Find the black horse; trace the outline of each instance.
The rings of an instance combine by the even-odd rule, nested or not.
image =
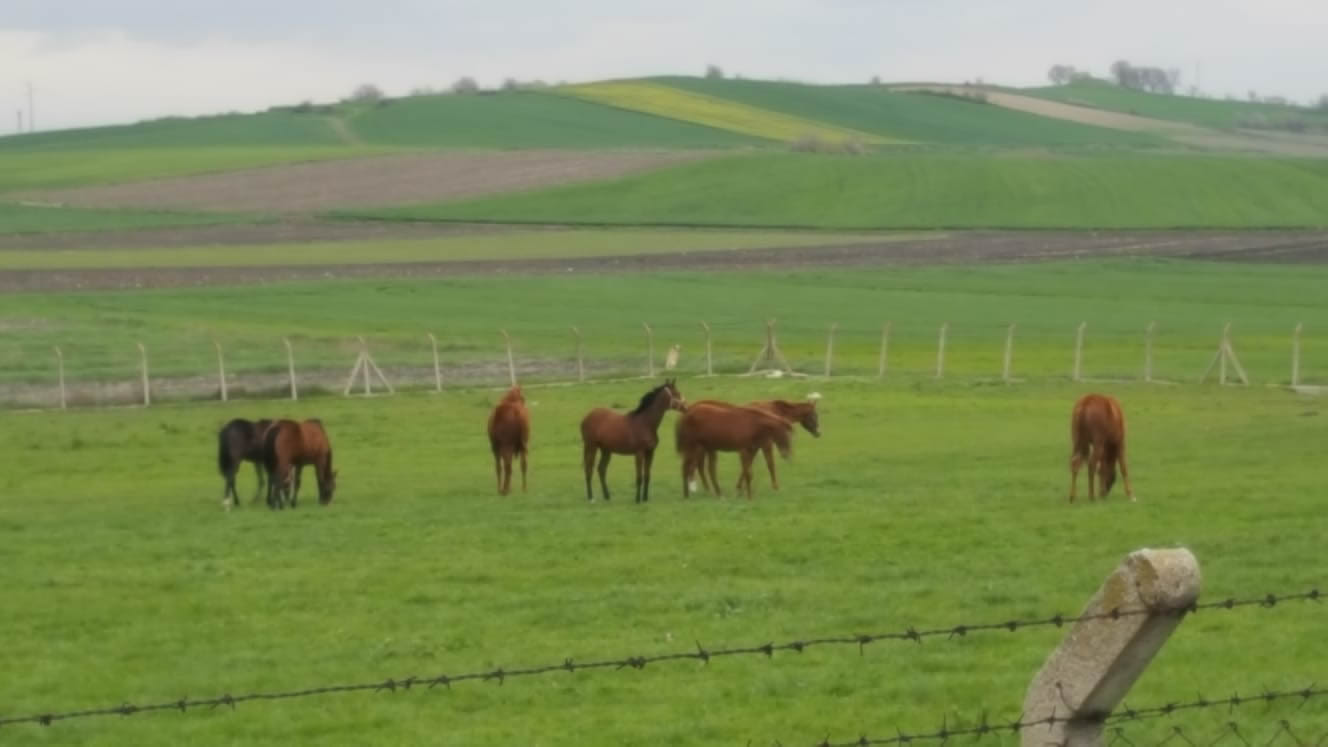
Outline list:
[[[263,436],[274,421],[265,418],[256,422],[237,418],[227,423],[218,433],[218,467],[225,481],[225,486],[222,503],[228,510],[231,505],[240,505],[235,485],[236,474],[244,461],[249,461],[254,464],[258,482],[258,488],[254,501],[262,491],[264,482],[263,457]]]

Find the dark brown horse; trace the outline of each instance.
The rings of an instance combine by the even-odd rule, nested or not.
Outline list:
[[[650,474],[654,453],[658,443],[658,428],[666,412],[670,409],[686,411],[685,401],[677,389],[675,379],[668,379],[665,383],[647,392],[633,411],[624,414],[602,407],[592,409],[582,420],[580,426],[583,444],[583,458],[588,501],[593,500],[592,479],[596,453],[600,454],[598,471],[605,501],[611,500],[606,478],[607,469],[611,454],[631,454],[635,457],[636,475],[635,502],[648,502]]]
[[[495,462],[499,495],[505,495],[510,492],[513,455],[519,456],[523,493],[527,486],[527,456],[530,437],[530,418],[520,386],[513,386],[493,410],[488,421],[488,435]]]
[[[253,500],[257,500],[264,487],[263,452],[263,435],[273,421],[264,418],[255,422],[237,417],[225,424],[218,433],[218,467],[225,481],[222,504],[227,510],[240,504],[236,488],[235,480],[239,469],[245,461],[253,462],[257,478],[257,489]]]
[[[689,406],[676,425],[675,441],[678,452],[683,456],[683,497],[689,497],[693,473],[700,467],[703,485],[717,495],[722,494],[715,471],[715,454],[719,451],[736,451],[740,457],[741,471],[736,490],[752,498],[751,465],[758,450],[769,451],[772,444],[779,448],[781,454],[787,461],[791,454],[792,422],[760,408],[734,405],[707,399]],[[774,478],[773,459],[769,467]],[[711,472],[707,479],[707,466]]]
[[[801,424],[804,429],[814,437],[820,438],[819,417],[816,407],[816,399],[805,402],[792,402],[785,400],[763,400],[751,402],[746,405],[772,413],[786,420]],[[779,490],[771,445],[768,440],[760,446],[771,478],[772,489]],[[718,455],[717,450],[708,450],[705,454],[705,462],[701,469],[702,478],[704,483],[708,469],[711,481],[715,481],[716,467]],[[696,404],[718,402],[713,400],[704,400]],[[707,483],[707,489],[711,489]]]
[[[283,508],[287,498],[292,508],[296,507],[300,483],[300,474],[305,466],[313,466],[318,484],[320,505],[331,503],[335,489],[336,472],[333,468],[332,449],[326,432],[320,420],[310,419],[300,422],[282,419],[276,422],[266,431],[263,450],[268,482],[268,506],[274,509]]]
[[[1101,482],[1101,496],[1105,499],[1115,482],[1117,463],[1124,478],[1126,494],[1132,502],[1136,500],[1129,480],[1125,446],[1126,430],[1123,412],[1118,401],[1114,397],[1098,394],[1086,394],[1073,405],[1071,428],[1072,452],[1070,463],[1071,477],[1069,501],[1074,502],[1076,495],[1076,483],[1079,470],[1086,462],[1088,466],[1088,488],[1090,501],[1095,500],[1094,481],[1095,475]]]

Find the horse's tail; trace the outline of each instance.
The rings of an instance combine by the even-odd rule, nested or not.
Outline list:
[[[779,450],[782,457],[787,461],[791,460],[792,454],[792,426],[784,420],[778,427],[773,430],[773,440]]]

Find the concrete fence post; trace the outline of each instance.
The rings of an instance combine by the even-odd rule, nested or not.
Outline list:
[[[643,322],[643,326],[647,340],[647,373],[648,377],[653,378],[656,374],[655,370],[654,347],[653,342],[654,338],[653,334],[653,330],[648,323]]]
[[[705,342],[706,376],[713,376],[712,339],[712,334],[710,325],[706,322],[702,320],[701,325],[704,332]]]
[[[1303,326],[1303,323],[1298,323],[1294,329],[1292,343],[1291,387],[1298,387],[1300,383],[1301,338]]]
[[[1008,383],[1011,381],[1012,373],[1013,351],[1016,327],[1016,323],[1012,323],[1008,326],[1003,358],[1002,375],[1002,381]]]
[[[938,379],[943,378],[947,337],[948,333],[948,322],[941,324],[938,335],[938,345],[935,377]]]
[[[140,355],[140,366],[143,404],[145,407],[150,406],[151,402],[148,358],[145,346],[140,341],[137,345]]]
[[[582,334],[577,326],[572,326],[571,329],[576,341],[575,347],[578,377],[579,382],[585,382],[584,355],[584,347]]]
[[[1023,728],[1021,736],[1021,747],[1043,747],[1050,743],[1067,747],[1102,747],[1103,721],[1120,703],[1199,596],[1201,579],[1198,561],[1187,548],[1170,549],[1141,549],[1129,554],[1090,599],[1079,617],[1095,617],[1074,623],[1063,641],[1048,657],[1028,688],[1023,707],[1023,722],[1052,721]]]
[[[219,341],[214,340],[214,345],[217,355],[219,380],[220,398],[222,402],[228,401],[228,394],[224,361],[223,349]]]
[[[58,345],[54,347],[55,355],[56,353],[60,402],[60,407],[62,410],[67,409],[67,395],[65,382],[64,361],[62,350]]]
[[[509,333],[504,329],[500,331],[504,339],[506,348],[507,361],[509,372],[509,380],[510,386],[516,386],[517,382],[512,344]]]
[[[426,333],[431,343],[435,381],[435,392],[442,392],[442,378],[439,355],[436,337],[433,333]]]
[[[829,378],[832,374],[832,369],[835,335],[839,326],[837,322],[830,324],[827,335],[827,345],[825,357],[824,372],[825,377]]]
[[[288,365],[288,373],[290,396],[293,401],[298,399],[298,395],[296,379],[295,366],[293,354],[293,348],[288,338],[283,338],[283,342],[287,353]]]
[[[878,378],[884,378],[888,367],[888,351],[889,339],[892,323],[887,321],[882,328],[880,350],[878,362]]]
[[[1082,371],[1082,352],[1086,326],[1086,322],[1081,322],[1077,329],[1074,353],[1074,359],[1072,376],[1072,380],[1076,382],[1081,381]]]
[[[1153,381],[1153,346],[1156,327],[1156,321],[1151,321],[1146,328],[1145,337],[1145,354],[1144,381],[1150,383]]]

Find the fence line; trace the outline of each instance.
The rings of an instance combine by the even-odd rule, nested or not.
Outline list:
[[[592,670],[639,671],[652,664],[679,661],[696,661],[706,665],[715,659],[742,656],[757,656],[772,659],[776,652],[802,653],[811,648],[855,646],[861,655],[869,644],[888,641],[920,644],[930,638],[956,639],[983,632],[1015,632],[1097,621],[1119,621],[1143,617],[1179,617],[1204,611],[1228,611],[1247,608],[1270,609],[1292,601],[1319,602],[1323,596],[1317,588],[1309,591],[1235,598],[1205,603],[1192,603],[1170,607],[1147,606],[1107,609],[1075,616],[1056,614],[1036,618],[960,624],[920,629],[910,626],[902,630],[805,638],[783,642],[708,649],[697,641],[695,650],[609,658],[580,662],[568,657],[563,662],[506,669],[502,667],[465,673],[393,678],[356,683],[325,685],[293,690],[229,694],[205,698],[188,698],[138,705],[128,702],[104,708],[50,711],[21,716],[0,717],[0,728],[24,724],[50,725],[59,721],[106,716],[126,716],[163,711],[231,707],[247,702],[285,700],[342,693],[396,692],[422,686],[427,689],[469,682],[495,682],[501,685],[510,679]],[[1033,723],[1051,724],[1057,722],[1043,719]]]
[[[173,398],[201,398],[206,395],[226,402],[237,396],[230,380],[236,376],[259,377],[259,372],[227,366],[226,353],[220,340],[212,339],[216,357],[217,389],[207,395],[179,394],[198,378],[208,382],[212,375],[201,362],[196,377],[180,372],[178,364],[170,374],[158,374],[154,393],[149,348],[142,342],[134,343],[138,351],[137,379],[138,398],[143,406],[151,406],[153,399],[171,398],[170,387],[178,393]],[[1251,379],[1236,350],[1230,322],[1224,323],[1213,355],[1195,381],[1203,385],[1215,374],[1218,385],[1250,385]],[[46,385],[26,382],[14,385],[18,393],[9,395],[11,400],[34,401],[37,406],[57,406],[66,410],[71,404],[70,377],[66,364],[76,357],[60,346],[54,346],[56,357],[56,379],[54,392]],[[745,375],[807,376],[795,370],[781,350],[774,319],[766,321],[764,342]],[[994,334],[991,345],[983,355],[998,359],[990,373],[1006,384],[1024,380],[1015,377],[1018,324],[1011,322],[1004,329],[1003,349]],[[432,332],[424,333],[429,345],[429,364],[422,359],[406,371],[415,371],[415,387],[443,391],[444,375],[437,337]],[[1273,385],[1288,384],[1295,391],[1320,393],[1328,388],[1303,383],[1303,323],[1297,323],[1291,333],[1289,378],[1270,381]],[[358,336],[358,357],[352,369],[352,383],[357,372],[362,378],[367,395],[373,389],[370,379],[376,379],[388,393],[395,393],[396,386],[368,352],[368,344]],[[821,377],[844,376],[843,327],[835,322],[827,328]],[[1147,384],[1176,384],[1158,376],[1155,364],[1157,321],[1149,322],[1143,331],[1143,366],[1141,378],[1127,377]],[[1073,362],[1068,380],[1075,382],[1091,382],[1086,359],[1087,321],[1076,324],[1072,350]],[[950,375],[951,324],[945,321],[937,330],[933,379],[943,379]],[[885,322],[881,328],[875,375],[882,380],[891,370],[890,350],[895,330],[892,322]],[[716,376],[712,327],[708,322],[700,322],[705,357],[691,369],[705,376]],[[299,386],[294,347],[289,336],[281,339],[286,353],[286,383],[291,401],[299,400]],[[577,326],[570,327],[575,340],[575,368],[569,379],[580,383],[588,380],[585,357],[585,337]],[[508,385],[515,385],[519,379],[514,340],[507,330],[501,329]],[[650,323],[641,323],[646,336],[646,362],[639,370],[643,376],[654,377],[658,372],[655,359],[655,329]],[[849,376],[867,377],[870,364],[855,357]],[[113,378],[121,393],[110,397],[121,401],[132,396],[132,388],[125,388],[126,378]],[[677,356],[679,346],[673,345],[665,367],[671,375],[678,373]],[[328,363],[321,363],[312,375],[315,381],[328,377]],[[615,371],[634,369],[638,364],[617,359]],[[738,374],[737,356],[730,356],[730,370],[719,372]],[[98,400],[102,399],[101,389],[106,379],[104,373],[96,382]],[[89,378],[74,374],[73,381],[86,388]],[[463,374],[449,374],[453,382],[470,380]],[[861,357],[864,340],[857,336],[857,355]],[[1060,379],[1055,373],[1039,373],[1043,379]],[[341,388],[343,396],[351,395],[351,384]],[[492,370],[479,379],[497,378]],[[908,369],[907,373],[922,375],[922,370]],[[1266,364],[1269,350],[1265,347],[1262,353]],[[800,354],[810,356],[804,344]],[[971,353],[974,349],[970,343],[964,348]],[[965,375],[974,374],[970,365]],[[477,365],[472,359],[466,365]]]

